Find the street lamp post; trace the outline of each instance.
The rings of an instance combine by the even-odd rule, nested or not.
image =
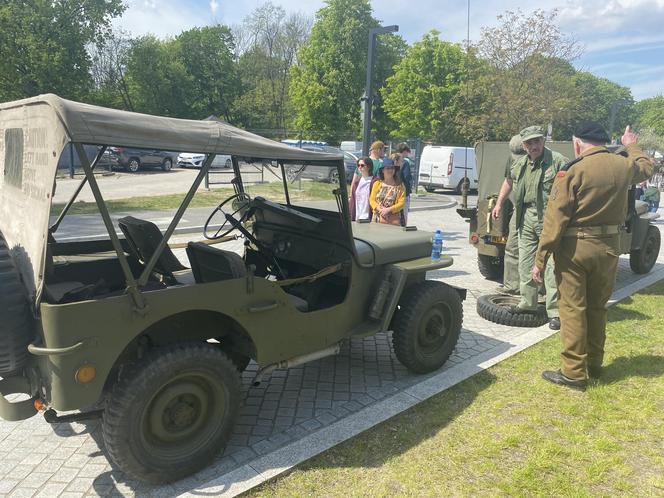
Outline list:
[[[365,93],[362,98],[363,110],[363,144],[362,146],[363,156],[367,156],[369,152],[370,141],[371,137],[371,126],[373,99],[372,77],[373,75],[373,62],[376,43],[376,35],[385,33],[398,32],[398,25],[392,25],[375,28],[371,28],[369,32],[367,71],[367,76],[366,80]]]

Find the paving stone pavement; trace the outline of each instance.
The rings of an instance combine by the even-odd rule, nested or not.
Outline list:
[[[185,493],[213,495],[200,488],[210,481],[240,468],[244,464],[312,434],[431,377],[413,375],[400,365],[391,349],[389,332],[368,338],[352,340],[343,347],[340,354],[285,371],[278,370],[256,387],[250,385],[258,366],[252,362],[243,376],[244,403],[228,446],[224,452],[212,465],[195,475],[167,486],[150,486],[129,480],[120,472],[112,468],[104,455],[99,422],[48,425],[40,415],[18,423],[0,421],[0,496],[21,497],[141,496],[171,497]],[[454,266],[432,272],[427,277],[468,289],[468,295],[464,305],[463,330],[456,349],[444,367],[443,372],[459,365],[479,365],[478,357],[497,356],[509,349],[512,343],[536,329],[508,327],[491,323],[480,318],[475,312],[477,296],[490,291],[497,284],[484,280],[477,271],[475,250],[467,244],[467,224],[452,209],[412,213],[408,221],[425,230],[444,229],[444,252],[454,257]],[[622,256],[620,261],[616,288],[625,288],[643,277],[630,272],[628,257]],[[661,251],[655,271],[664,270],[664,256]],[[239,243],[229,243],[226,248],[240,249]],[[551,358],[552,367],[558,358]]]

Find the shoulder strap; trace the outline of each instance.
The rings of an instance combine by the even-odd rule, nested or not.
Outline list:
[[[564,165],[561,169],[561,171],[567,171],[575,164],[579,162],[585,158],[594,155],[602,153],[610,153],[609,149],[604,148],[587,155],[576,158],[573,160]]]

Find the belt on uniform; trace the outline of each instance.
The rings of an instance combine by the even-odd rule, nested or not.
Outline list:
[[[614,235],[620,233],[624,228],[620,225],[604,225],[601,226],[568,227],[563,234],[564,237],[574,237],[578,238],[595,237],[599,237],[609,235]]]

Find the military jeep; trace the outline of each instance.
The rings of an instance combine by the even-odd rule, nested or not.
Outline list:
[[[3,311],[0,327],[0,417],[15,422],[42,412],[48,423],[65,422],[100,417],[106,452],[111,461],[133,478],[155,483],[177,480],[206,466],[224,448],[241,403],[240,374],[252,360],[259,366],[256,382],[276,369],[291,367],[338,353],[343,342],[390,330],[396,357],[414,373],[428,373],[441,367],[454,349],[461,329],[464,290],[426,279],[426,271],[452,266],[451,256],[431,262],[431,233],[398,227],[350,221],[345,181],[334,184],[303,178],[307,168],[327,168],[345,180],[343,155],[299,150],[215,121],[194,121],[144,115],[71,102],[50,94],[0,105],[0,307]],[[110,213],[93,170],[109,145],[205,153],[207,158],[164,232],[149,220],[128,216],[116,220]],[[168,243],[218,153],[232,156],[233,177],[228,197],[212,210],[201,235],[172,250]],[[58,231],[82,188],[89,185],[107,236],[88,240],[60,240]],[[59,154],[68,143],[76,149],[85,173],[78,188],[54,222],[50,217]],[[100,146],[97,157],[89,162],[83,145]],[[239,238],[241,253],[223,248]]]
[[[509,232],[509,223],[513,210],[512,203],[506,200],[500,216],[496,221],[492,219],[491,214],[505,176],[505,167],[511,156],[508,142],[479,142],[476,146],[476,156],[479,180],[477,206],[457,209],[457,212],[469,222],[469,243],[477,248],[479,272],[487,279],[495,280],[502,278],[505,247]],[[660,231],[650,223],[660,215],[647,212],[647,204],[634,199],[634,190],[630,189],[626,194],[628,198],[628,211],[620,241],[621,253],[630,253],[630,267],[635,273],[642,274],[648,273],[655,264],[660,248]],[[564,155],[571,160],[574,156],[572,142],[549,142],[545,146]],[[620,153],[620,148],[611,146],[613,153]]]

